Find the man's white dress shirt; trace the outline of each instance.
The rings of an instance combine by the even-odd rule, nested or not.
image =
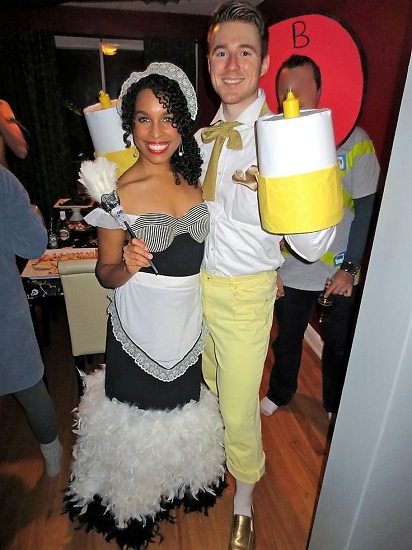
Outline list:
[[[243,144],[243,150],[232,150],[227,148],[227,139],[224,143],[218,164],[217,173],[215,201],[206,201],[210,214],[210,231],[205,243],[203,267],[209,273],[220,276],[236,276],[249,275],[278,269],[284,261],[280,249],[279,242],[283,237],[298,254],[308,261],[315,261],[325,253],[332,242],[335,234],[335,227],[312,233],[289,235],[276,235],[264,231],[261,226],[258,205],[258,194],[244,185],[233,183],[232,176],[237,169],[244,173],[253,165],[257,165],[257,152],[255,136],[255,123],[261,111],[265,98],[265,93],[260,88],[258,97],[236,120],[242,124],[235,129],[240,133]],[[201,181],[203,181],[215,141],[203,145],[200,129],[196,135],[201,151],[203,161]],[[213,120],[211,125],[224,120],[222,105]]]

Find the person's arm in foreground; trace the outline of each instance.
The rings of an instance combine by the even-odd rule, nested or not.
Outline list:
[[[28,149],[26,141],[22,132],[16,120],[13,112],[9,104],[2,99],[0,102],[0,132],[6,144],[13,152],[16,156],[22,159],[26,158]]]
[[[23,258],[36,258],[41,256],[47,247],[47,231],[40,217],[33,209],[30,203],[29,195],[20,182],[16,177],[4,168],[1,171],[2,200],[10,217],[10,223],[9,227],[13,242],[13,249],[15,254]]]

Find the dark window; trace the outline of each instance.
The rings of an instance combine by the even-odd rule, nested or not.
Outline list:
[[[83,109],[98,102],[98,95],[102,87],[102,73],[105,76],[106,90],[112,99],[117,99],[122,83],[127,79],[131,72],[144,69],[143,50],[122,50],[120,47],[114,56],[103,56],[104,64],[104,74],[101,70],[99,49],[67,49],[58,47],[57,51],[63,97],[66,109],[66,117],[70,140],[72,161],[75,165],[83,160],[95,158],[93,147],[83,113]]]

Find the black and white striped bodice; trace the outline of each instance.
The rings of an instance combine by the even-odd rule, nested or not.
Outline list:
[[[132,224],[132,228],[138,238],[143,238],[152,253],[163,251],[171,245],[176,236],[187,233],[196,241],[200,243],[204,241],[209,229],[209,216],[206,203],[200,203],[193,207],[180,218],[168,214],[158,213],[150,213],[139,216]]]
[[[144,240],[153,256],[153,261],[160,274],[171,276],[188,276],[199,272],[204,250],[204,241],[209,230],[209,214],[205,203],[201,203],[194,206],[179,219],[169,214],[150,213],[139,216],[131,225],[137,237]],[[142,271],[152,272],[151,268],[143,268]]]

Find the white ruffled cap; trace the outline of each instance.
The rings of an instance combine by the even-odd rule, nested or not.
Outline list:
[[[166,62],[154,62],[149,65],[145,71],[141,72],[133,72],[127,80],[123,83],[117,103],[117,109],[119,114],[122,115],[122,99],[126,94],[131,85],[152,74],[156,74],[164,76],[178,83],[179,86],[186,99],[188,107],[192,120],[196,119],[198,109],[196,93],[193,86],[184,71],[172,63]]]

